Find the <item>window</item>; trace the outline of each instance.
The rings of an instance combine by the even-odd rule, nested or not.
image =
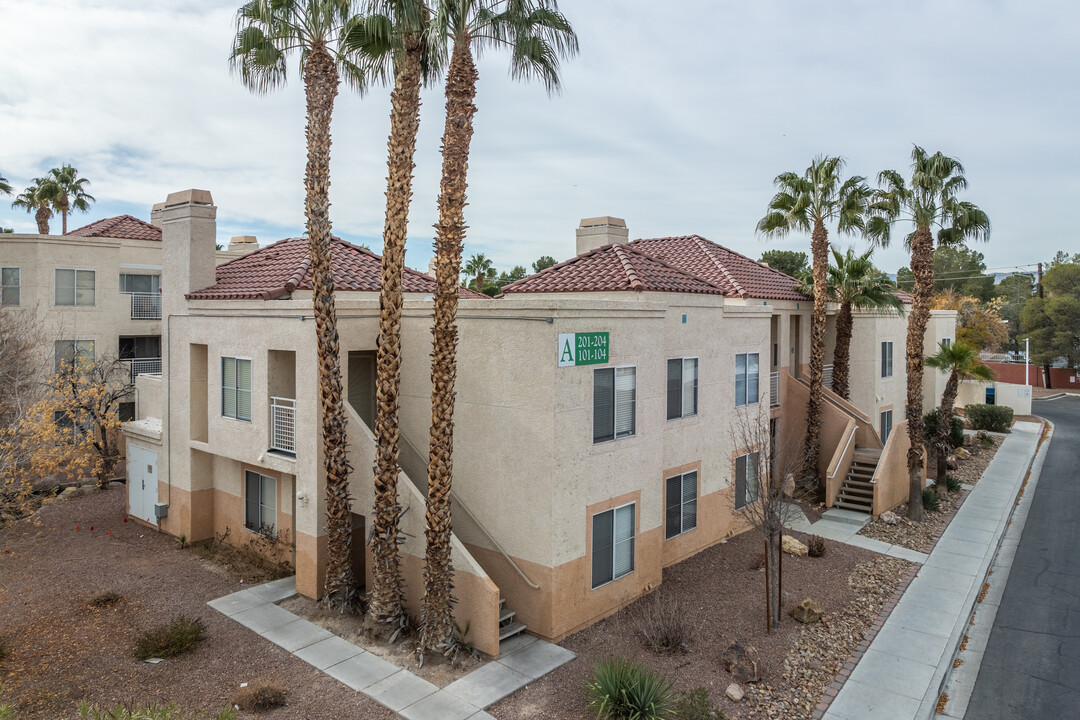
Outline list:
[[[893,423],[893,414],[892,410],[888,410],[880,412],[880,421],[879,425],[880,433],[880,437],[883,445],[887,443],[889,435],[891,434]]]
[[[952,343],[952,338],[943,338],[941,342],[946,347],[950,347]]]
[[[740,406],[757,403],[759,399],[759,353],[744,353],[735,355],[735,406]]]
[[[893,341],[884,341],[881,345],[881,377],[886,378],[893,376]]]
[[[735,509],[739,510],[756,501],[758,497],[758,477],[760,458],[760,452],[754,452],[737,457],[735,464]]]
[[[55,291],[54,300],[56,306],[95,306],[96,274],[93,270],[55,269]]]
[[[95,340],[63,340],[54,342],[54,370],[58,373],[65,369],[73,369],[79,361],[93,361],[95,357]]]
[[[119,277],[119,289],[120,293],[159,293],[160,289],[160,275],[121,273]]]
[[[635,435],[636,379],[636,368],[632,366],[614,368],[605,368],[594,370],[594,416],[593,443],[599,443]]]
[[[0,306],[18,306],[21,302],[21,272],[20,268],[14,267],[4,267],[0,269]]]
[[[678,358],[667,360],[667,419],[672,419],[696,415],[698,411],[698,358]]]
[[[135,420],[135,402],[131,401],[120,402],[118,406],[118,418],[120,422],[129,422]]]
[[[245,471],[245,527],[264,534],[272,534],[275,528],[276,520],[276,479],[253,471]]]
[[[593,526],[592,543],[592,589],[597,588],[634,571],[635,504],[629,504],[596,514],[592,519]]]
[[[697,484],[698,473],[694,471],[667,478],[665,482],[665,539],[670,539],[688,531],[696,528]]]
[[[228,357],[222,357],[222,416],[251,421],[251,360]]]

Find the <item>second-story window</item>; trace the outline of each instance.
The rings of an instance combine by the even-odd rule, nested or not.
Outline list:
[[[19,306],[21,303],[21,270],[17,267],[4,267],[0,269],[0,306]]]
[[[744,353],[735,355],[735,406],[740,406],[757,403],[759,399],[759,353]]]
[[[158,293],[160,290],[160,276],[151,274],[121,273],[119,277],[119,292],[131,294],[135,293]]]
[[[598,443],[631,436],[635,434],[636,384],[636,367],[632,366],[594,369],[593,442]]]
[[[881,378],[888,378],[893,376],[893,341],[883,341],[881,345]]]
[[[251,360],[231,357],[222,357],[222,416],[247,421],[251,421]]]
[[[672,419],[696,415],[698,411],[698,358],[676,358],[667,360],[667,419]]]
[[[95,306],[96,272],[92,270],[56,269],[54,277],[54,303],[58,306]]]
[[[95,340],[61,340],[54,343],[54,366],[55,372],[59,373],[65,370],[71,370],[76,368],[80,362],[93,362],[95,358]]]

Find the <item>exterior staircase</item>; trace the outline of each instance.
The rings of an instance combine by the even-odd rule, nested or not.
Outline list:
[[[515,619],[516,612],[505,607],[506,600],[500,596],[499,633],[499,638],[500,644],[526,630],[526,625]]]
[[[872,481],[881,453],[878,449],[856,447],[853,453],[853,461],[847,477],[841,488],[834,506],[842,509],[871,514],[873,513],[874,486]]]

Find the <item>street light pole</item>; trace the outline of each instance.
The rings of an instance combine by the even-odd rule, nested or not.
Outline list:
[[[1030,338],[1025,338],[1025,384],[1030,386],[1029,377],[1029,354]]]

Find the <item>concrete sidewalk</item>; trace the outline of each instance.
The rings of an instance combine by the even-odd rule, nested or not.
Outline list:
[[[828,708],[814,716],[830,720],[923,720],[933,717],[941,690],[1015,506],[1016,496],[1035,455],[1041,429],[1038,423],[1017,422],[973,491],[968,496],[932,552]]]

